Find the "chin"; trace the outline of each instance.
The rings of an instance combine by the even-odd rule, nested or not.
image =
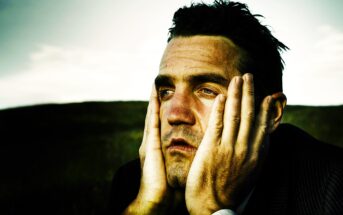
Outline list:
[[[168,165],[167,166],[166,171],[167,175],[167,179],[169,186],[175,189],[180,189],[180,188],[184,189],[185,188],[188,174],[190,165],[186,162],[178,163],[180,162],[174,162]]]

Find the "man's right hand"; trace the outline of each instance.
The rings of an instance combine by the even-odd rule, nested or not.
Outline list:
[[[163,156],[161,146],[160,136],[159,107],[158,95],[154,86],[153,87],[146,116],[143,140],[139,150],[142,173],[139,192],[136,198],[126,209],[123,214],[164,214],[168,209],[168,203],[171,196],[170,188],[168,187]]]

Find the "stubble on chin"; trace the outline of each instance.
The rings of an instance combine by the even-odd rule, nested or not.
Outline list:
[[[192,158],[191,160],[179,161],[175,161],[167,162],[166,165],[167,181],[169,185],[170,186],[175,189],[183,189],[187,186],[186,185],[187,178],[192,161]]]

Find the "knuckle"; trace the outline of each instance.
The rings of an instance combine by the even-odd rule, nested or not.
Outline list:
[[[254,89],[251,87],[247,87],[246,91],[247,95],[252,96],[256,95],[255,94]]]
[[[237,148],[239,149],[235,149],[235,157],[237,161],[241,161],[241,162],[245,160],[246,154],[245,152],[247,151],[241,148]]]
[[[235,148],[235,154],[238,155],[242,155],[246,154],[247,150],[247,149],[246,145],[244,145],[240,143],[236,143],[237,146]]]
[[[222,115],[223,111],[224,108],[219,106],[219,107],[216,108],[215,112],[216,118],[218,118]]]
[[[268,125],[265,123],[261,124],[259,127],[260,131],[262,134],[266,134],[268,130]]]
[[[216,120],[214,123],[214,129],[219,130],[221,130],[223,126],[223,124],[221,120]]]
[[[246,119],[249,120],[254,120],[255,116],[254,111],[253,110],[249,110],[244,113]]]
[[[203,140],[209,141],[213,141],[213,139],[217,139],[220,138],[222,129],[219,127],[214,126],[214,127],[208,130],[207,131],[204,136]]]
[[[258,161],[258,156],[256,154],[252,154],[250,158],[248,163],[250,163],[248,165],[250,168],[251,169],[255,168],[257,166],[259,159]]]
[[[239,124],[241,120],[240,116],[236,115],[234,115],[231,117],[231,121],[235,124]]]
[[[240,99],[241,95],[241,92],[240,91],[236,89],[237,90],[233,90],[231,94],[234,99]]]

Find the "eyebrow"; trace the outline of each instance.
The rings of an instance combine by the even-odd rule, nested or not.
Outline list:
[[[195,85],[203,83],[209,83],[207,82],[214,83],[227,87],[229,83],[229,80],[222,76],[217,74],[211,73],[202,73],[204,74],[199,74],[187,76],[186,81],[190,82],[190,84]],[[158,75],[155,79],[155,83],[156,89],[159,89],[159,87],[164,86],[171,86],[175,85],[173,83],[174,78],[172,76],[168,75]]]
[[[169,75],[158,75],[155,79],[155,85],[156,89],[159,89],[159,87],[164,86],[173,86],[173,78]]]

